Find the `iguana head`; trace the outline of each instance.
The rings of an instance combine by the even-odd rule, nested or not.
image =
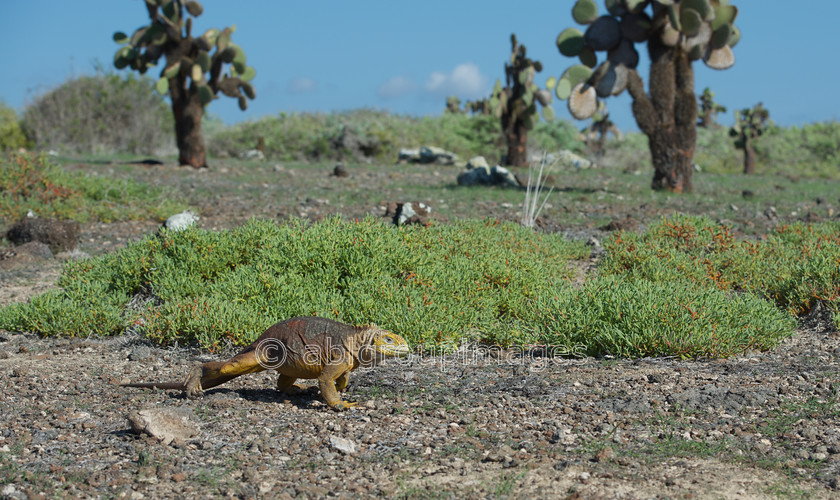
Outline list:
[[[368,340],[361,348],[358,357],[363,365],[368,365],[373,364],[386,357],[400,357],[407,356],[410,352],[410,348],[406,340],[401,336],[374,326],[370,326],[365,332]]]

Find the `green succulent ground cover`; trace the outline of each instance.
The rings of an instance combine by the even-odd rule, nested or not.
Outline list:
[[[619,234],[606,243],[607,254],[600,267],[602,275],[619,275],[630,279],[660,282],[683,282],[691,286],[743,295],[750,294],[766,299],[792,315],[802,314],[810,310],[818,301],[822,301],[833,311],[835,324],[840,324],[840,223],[797,224],[777,226],[771,234],[759,240],[736,240],[727,226],[715,223],[704,217],[677,217],[662,220],[643,234]]]
[[[67,172],[43,156],[11,153],[0,159],[0,219],[11,221],[21,218],[30,210],[39,216],[72,219],[82,222],[96,220],[104,222],[132,219],[160,219],[184,209],[184,204],[174,201],[159,189],[152,188],[129,180],[116,180],[101,176],[87,176],[83,174]]]
[[[113,335],[132,328],[161,343],[195,343],[212,349],[227,343],[247,344],[273,322],[292,316],[316,314],[358,324],[372,322],[402,334],[414,345],[430,350],[477,341],[513,346],[550,345],[560,354],[640,356],[728,356],[753,349],[768,349],[795,331],[795,315],[819,297],[835,307],[840,280],[836,268],[837,251],[828,244],[840,234],[837,225],[791,226],[760,242],[735,242],[724,229],[699,218],[664,220],[640,237],[622,234],[611,240],[601,275],[576,288],[570,280],[569,261],[584,256],[588,250],[579,243],[496,221],[468,221],[425,228],[394,228],[372,219],[354,222],[334,218],[318,223],[295,221],[280,225],[258,219],[228,231],[191,230],[148,237],[112,254],[67,263],[57,290],[0,310],[0,329],[34,331],[47,335]],[[749,278],[748,270],[762,271],[767,264],[776,274]],[[797,258],[795,248],[809,248],[811,259]],[[770,265],[754,257],[753,251],[776,258]],[[725,279],[706,269],[726,270]],[[718,266],[709,269],[702,258]],[[788,277],[783,283],[772,277]]]

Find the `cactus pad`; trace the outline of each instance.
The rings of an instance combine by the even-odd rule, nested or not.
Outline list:
[[[568,57],[574,57],[580,54],[584,47],[583,33],[578,28],[568,28],[559,34],[556,41],[560,53]]]
[[[648,3],[648,0],[624,0],[625,8],[631,13],[638,13],[644,10]]]
[[[590,68],[594,68],[597,64],[597,56],[593,50],[589,47],[585,47],[581,52],[579,56],[581,63]]]
[[[732,5],[726,5],[722,4],[715,8],[715,16],[711,23],[712,30],[716,29],[725,24],[733,24],[736,17],[737,17],[738,11],[737,7]]]
[[[568,108],[573,117],[580,120],[586,119],[593,115],[597,110],[597,97],[595,89],[591,86],[584,83],[579,83],[573,87],[568,102]]]
[[[740,39],[740,30],[735,26],[733,26],[732,34],[728,43],[728,46],[733,49]]]
[[[578,23],[584,25],[594,22],[598,16],[598,8],[596,2],[593,0],[578,0],[573,7],[572,12],[573,19]]]
[[[734,53],[729,45],[716,49],[708,48],[703,58],[706,65],[711,68],[721,70],[726,69],[734,65],[735,60]]]
[[[169,78],[173,78],[177,75],[180,70],[181,64],[180,60],[169,66],[164,68],[162,72],[161,77],[169,79]]]
[[[609,50],[616,46],[621,39],[621,34],[619,22],[613,16],[602,16],[592,23],[583,35],[587,45],[596,51]]]
[[[168,92],[169,88],[169,83],[167,78],[160,78],[155,85],[156,90],[159,94],[164,95]]]
[[[199,2],[195,1],[188,1],[185,3],[185,7],[189,14],[195,17],[200,16],[203,12],[203,7]]]
[[[639,62],[639,55],[631,41],[625,38],[613,49],[608,52],[608,59],[614,63],[621,64],[629,68],[636,68]]]
[[[211,59],[208,53],[202,50],[196,57],[196,64],[200,66],[203,73],[209,71],[211,63]]]
[[[193,81],[198,82],[202,80],[204,73],[200,65],[198,64],[192,64],[190,75]]]
[[[130,39],[129,39],[128,35],[122,32],[118,31],[113,34],[113,41],[119,44],[122,45],[129,43]]]
[[[680,10],[683,11],[689,9],[697,12],[700,16],[701,20],[706,21],[710,21],[715,17],[715,12],[709,0],[680,0]]]
[[[728,45],[730,40],[732,36],[733,28],[730,24],[724,24],[719,27],[713,31],[710,41],[710,45],[713,49],[717,49],[722,47]]]
[[[554,120],[555,116],[555,112],[553,108],[550,106],[545,106],[542,110],[542,115],[545,120],[549,122]]]
[[[243,91],[248,98],[252,100],[256,98],[256,93],[254,87],[248,82],[240,82],[240,85]]]
[[[680,9],[680,24],[682,33],[689,37],[695,36],[699,33],[700,29],[703,24],[703,20],[701,15],[697,10],[686,8]]]
[[[627,14],[621,19],[620,26],[621,36],[633,42],[642,42],[647,40],[649,31],[651,27],[651,20],[649,16],[643,12],[638,14]]]
[[[571,93],[572,86],[570,81],[567,79],[560,79],[557,83],[555,90],[555,94],[558,99],[563,100],[568,99]]]
[[[607,9],[610,14],[617,17],[621,17],[628,13],[624,5],[623,0],[605,0],[605,5]]]

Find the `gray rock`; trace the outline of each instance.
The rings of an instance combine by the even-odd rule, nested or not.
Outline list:
[[[503,185],[520,186],[520,185],[514,174],[510,172],[507,168],[498,165],[491,168],[490,171],[492,183],[496,185]]]
[[[457,183],[462,186],[483,185],[487,185],[491,184],[491,176],[488,168],[484,167],[485,168],[474,168],[461,172],[457,177]]]
[[[355,442],[348,439],[335,436],[330,436],[329,440],[331,447],[337,450],[346,455],[350,455],[356,453],[357,450]]]
[[[189,210],[170,216],[163,225],[164,228],[174,231],[179,231],[195,225],[199,219],[199,217]]]
[[[17,490],[14,485],[10,484],[4,486],[2,490],[0,490],[0,497],[4,500],[25,500],[29,497],[24,493]]]
[[[432,207],[422,202],[390,202],[386,204],[386,210],[385,217],[389,218],[396,225],[403,225],[412,224],[427,225],[430,221],[430,215],[432,211]]]
[[[512,172],[505,168],[500,166],[496,166],[489,168],[484,164],[473,165],[474,157],[467,166],[467,170],[459,174],[457,178],[457,183],[462,186],[483,185],[502,185],[521,186]]]
[[[420,148],[419,154],[420,156],[420,162],[425,164],[432,163],[444,165],[453,165],[458,158],[456,154],[445,150],[441,148],[432,146],[425,146]]]
[[[568,150],[562,150],[557,153],[556,158],[560,166],[568,168],[583,169],[593,168],[597,166],[592,162]]]
[[[176,440],[185,441],[194,437],[198,434],[198,427],[192,420],[192,412],[186,408],[151,408],[132,413],[127,416],[129,425],[134,432],[147,434],[167,445]]]
[[[400,149],[398,156],[398,162],[403,162],[416,163],[420,162],[420,149]]]
[[[347,168],[344,163],[338,162],[340,163],[336,164],[333,170],[333,176],[338,177],[345,178],[351,176]]]
[[[244,152],[240,154],[240,158],[245,159],[251,159],[264,160],[265,156],[263,152],[258,149],[252,149]]]
[[[478,156],[471,158],[468,162],[466,166],[467,169],[482,168],[486,170],[490,168],[486,160],[483,156]]]

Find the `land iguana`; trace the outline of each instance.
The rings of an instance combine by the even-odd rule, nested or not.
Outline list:
[[[241,375],[272,369],[278,372],[277,389],[288,394],[298,393],[303,389],[293,383],[298,379],[317,379],[321,395],[327,404],[335,410],[342,410],[357,404],[341,400],[338,393],[346,389],[350,372],[361,366],[368,367],[387,357],[406,356],[409,352],[409,346],[403,337],[374,326],[353,326],[316,316],[306,316],[288,319],[275,324],[267,329],[257,340],[227,361],[212,361],[193,366],[184,383],[136,383],[120,384],[125,387],[153,388],[185,391],[188,398],[194,398],[202,395],[204,390],[215,387]]]

